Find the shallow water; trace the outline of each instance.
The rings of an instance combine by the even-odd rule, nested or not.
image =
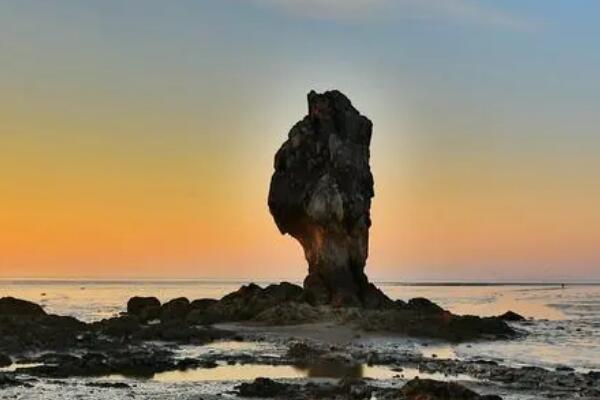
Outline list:
[[[265,365],[245,364],[243,365],[220,365],[215,368],[202,368],[183,371],[171,371],[157,374],[151,379],[161,382],[187,382],[244,380],[249,381],[259,377],[268,377],[273,379],[328,378],[336,379],[348,377],[352,378],[387,379],[399,378],[412,379],[416,377],[440,380],[474,380],[467,375],[447,376],[440,373],[429,373],[421,372],[415,368],[405,368],[401,371],[394,371],[387,367],[363,365],[351,366],[343,366],[334,364],[314,366],[306,368],[284,365]]]
[[[518,341],[467,344],[451,346],[432,343],[427,347],[421,347],[419,351],[429,356],[435,354],[441,358],[456,358],[467,359],[480,357],[493,358],[510,365],[535,365],[549,367],[564,365],[586,369],[600,369],[600,286],[568,286],[563,289],[559,286],[520,285],[482,286],[407,285],[384,283],[379,286],[392,298],[405,300],[415,297],[426,297],[457,314],[471,314],[483,316],[497,315],[512,310],[534,320],[527,325],[516,325],[520,329],[527,331],[529,335]],[[218,298],[238,288],[244,282],[187,281],[24,281],[0,281],[0,297],[9,295],[34,301],[43,305],[48,312],[69,315],[88,321],[109,317],[124,311],[127,300],[134,295],[155,296],[163,301],[182,296],[192,299],[209,297]],[[416,345],[410,340],[400,339],[404,346],[408,344]],[[261,349],[263,355],[267,349]]]

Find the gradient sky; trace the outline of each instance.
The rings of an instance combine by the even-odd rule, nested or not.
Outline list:
[[[376,185],[368,274],[379,280],[600,280],[600,24],[600,4],[596,1],[502,0],[374,0],[55,1],[4,0],[0,4],[0,277],[90,277],[95,278],[164,277],[300,279],[307,269],[299,244],[279,234],[265,206],[274,155],[293,123],[305,115],[307,91],[340,88],[374,124],[372,164]]]

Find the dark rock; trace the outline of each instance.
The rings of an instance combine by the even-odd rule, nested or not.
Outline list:
[[[558,366],[554,369],[558,372],[571,372],[575,371],[575,369],[571,367],[567,366],[564,366],[560,365],[562,366]]]
[[[504,339],[516,336],[516,332],[503,321],[495,317],[485,318],[474,316],[458,316],[444,310],[440,312],[435,308],[426,307],[413,308],[385,310],[365,310],[357,321],[358,325],[363,329],[370,331],[386,331],[413,337],[420,337],[437,338],[455,342],[461,342],[476,339]]]
[[[115,350],[109,350],[105,353],[87,353],[77,356],[59,353],[48,355],[43,355],[31,361],[38,363],[45,363],[45,365],[36,366],[18,369],[17,372],[39,377],[62,378],[82,376],[104,376],[112,374],[120,374],[126,376],[147,378],[158,372],[177,369],[177,361],[172,352],[150,347],[151,348],[127,348]]]
[[[421,312],[428,313],[441,313],[445,311],[442,308],[436,304],[425,298],[414,298],[410,299],[407,305],[408,308],[414,310]]]
[[[261,312],[253,318],[253,320],[271,325],[292,325],[315,322],[322,320],[325,316],[319,309],[306,303],[289,302],[285,302],[269,308]]]
[[[28,316],[39,316],[46,315],[46,313],[41,306],[32,302],[11,297],[4,297],[0,299],[0,315]]]
[[[162,305],[160,312],[160,317],[161,321],[167,321],[177,319],[185,319],[191,310],[190,301],[186,298],[182,297],[171,300]]]
[[[497,317],[505,321],[515,322],[524,321],[526,320],[526,318],[512,311],[507,311],[507,312]]]
[[[24,386],[29,387],[30,385],[24,382],[17,380],[14,374],[10,373],[6,373],[0,372],[0,388],[10,386]]]
[[[137,317],[125,315],[127,316],[116,317],[102,320],[91,325],[94,330],[110,336],[114,336],[120,338],[129,336],[142,329],[140,321]]]
[[[296,302],[300,303],[305,301],[304,290],[298,286],[287,282],[283,282],[277,285],[270,285],[263,289],[259,286],[253,283],[243,286],[238,290],[227,295],[217,302],[210,305],[203,311],[196,313],[190,313],[189,319],[196,318],[193,322],[207,324],[226,321],[239,321],[248,320],[254,318],[267,309],[289,302]]]
[[[90,382],[85,384],[89,387],[104,388],[127,389],[129,389],[130,385],[126,383],[122,382]]]
[[[12,315],[6,316],[0,316],[0,351],[12,354],[28,351],[60,349],[75,346],[77,343],[77,338],[86,328],[86,324],[71,317],[67,317],[43,314],[38,316],[25,315],[25,316]]]
[[[297,361],[302,361],[313,360],[319,357],[324,354],[324,350],[312,346],[305,342],[294,342],[289,345],[287,355],[290,358]]]
[[[372,124],[370,120],[359,113],[340,91],[331,91],[320,94],[311,91],[308,95],[308,115],[293,126],[286,141],[276,154],[268,201],[270,210],[281,233],[289,234],[298,240],[303,247],[309,266],[309,274],[303,282],[311,301],[320,304],[325,304],[378,307],[392,303],[384,294],[368,282],[364,269],[368,253],[368,232],[371,224],[370,213],[371,199],[374,195],[373,180],[369,165]]]
[[[5,367],[12,365],[12,359],[8,356],[4,354],[0,353],[0,368]]]
[[[218,302],[218,300],[214,299],[206,298],[202,298],[204,299],[199,299],[193,300],[190,304],[190,306],[191,310],[196,311],[204,311],[210,306]]]
[[[471,390],[459,384],[451,382],[443,382],[427,379],[412,379],[399,391],[404,395],[406,400],[502,400],[497,396],[482,396]]]
[[[281,383],[272,380],[268,378],[257,378],[251,383],[243,383],[235,387],[238,391],[240,396],[245,397],[269,398],[274,397],[283,397],[298,390],[298,385]]]
[[[127,304],[127,313],[130,315],[136,316],[142,321],[146,321],[159,318],[161,309],[161,304],[159,300],[155,297],[136,297],[138,296],[130,298]]]

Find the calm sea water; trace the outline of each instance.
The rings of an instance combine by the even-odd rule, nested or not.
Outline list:
[[[512,310],[532,320],[530,324],[519,327],[529,332],[525,338],[513,341],[450,346],[432,346],[430,351],[439,355],[466,359],[478,357],[493,358],[510,365],[535,365],[549,367],[567,365],[584,370],[589,369],[600,369],[600,285],[568,285],[564,288],[554,285],[442,285],[379,283],[386,294],[395,299],[408,299],[414,297],[426,297],[455,313],[485,316],[497,315]],[[243,282],[201,281],[55,281],[5,280],[0,282],[0,296],[13,296],[42,304],[48,312],[73,316],[85,321],[91,321],[116,315],[125,310],[127,300],[134,295],[155,296],[162,301],[184,296],[190,299],[205,298],[218,298],[238,288]]]

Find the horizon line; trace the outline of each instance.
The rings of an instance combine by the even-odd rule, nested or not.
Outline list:
[[[115,278],[67,277],[63,278],[51,277],[0,277],[0,283],[97,283],[101,284],[116,283],[114,284],[135,282],[142,283],[214,283],[247,284],[251,283],[264,284],[269,284],[281,282],[289,282],[298,284],[302,284],[302,279],[275,279],[217,278],[185,278],[169,277],[159,278],[155,277],[149,278]],[[373,280],[373,284],[404,286],[545,286],[576,285],[580,286],[585,285],[600,285],[600,280],[594,280],[586,281],[585,279],[561,280],[529,280],[525,279],[515,280],[455,279],[448,280],[440,279],[434,279],[428,280],[421,279],[417,280]]]

